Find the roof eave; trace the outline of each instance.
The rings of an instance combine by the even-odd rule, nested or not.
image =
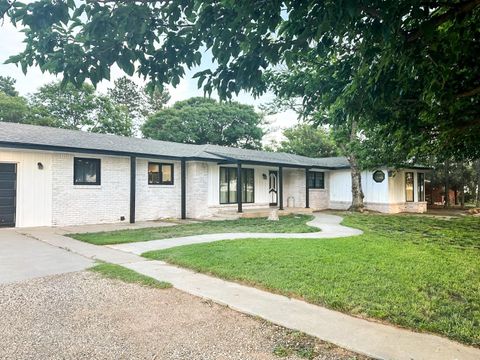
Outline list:
[[[58,152],[80,153],[89,154],[94,154],[129,157],[133,156],[143,158],[149,158],[173,160],[189,160],[210,161],[215,162],[220,159],[209,158],[198,156],[178,156],[162,155],[122,151],[115,151],[111,150],[71,147],[41,144],[9,142],[0,142],[0,147],[6,148],[23,149],[40,150]]]

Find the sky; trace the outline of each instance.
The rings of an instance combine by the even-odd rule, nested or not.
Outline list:
[[[25,96],[33,92],[42,85],[61,78],[48,73],[42,73],[38,67],[29,68],[25,76],[20,68],[13,64],[4,64],[5,60],[10,56],[20,53],[24,49],[23,38],[23,33],[6,19],[0,25],[0,75],[13,77],[16,81],[16,87],[20,94]],[[281,131],[297,123],[297,115],[292,111],[288,111],[272,115],[266,117],[268,132],[264,139],[264,143],[268,144],[273,141],[278,141],[282,138]],[[199,69],[187,71],[184,78],[176,88],[168,87],[171,97],[171,101],[166,105],[172,105],[174,102],[196,96],[203,96],[203,91],[197,88],[197,80],[192,78],[193,74]],[[258,110],[259,105],[268,102],[273,98],[273,94],[267,94],[260,98],[255,99],[247,93],[242,93],[233,99],[242,103],[253,105]],[[122,71],[115,65],[111,70],[111,81],[103,81],[97,85],[98,91],[104,92],[113,85],[114,80],[124,75]],[[211,63],[210,59],[207,59],[199,66],[204,69],[208,68]],[[139,77],[132,77],[132,80],[139,84],[145,83]]]

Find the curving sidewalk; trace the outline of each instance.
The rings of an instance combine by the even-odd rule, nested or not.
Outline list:
[[[224,240],[230,240],[250,238],[293,238],[310,239],[335,238],[353,236],[359,235],[363,233],[361,230],[355,229],[341,225],[340,224],[343,218],[339,216],[322,213],[313,213],[314,219],[308,222],[307,225],[321,229],[321,232],[305,233],[227,233],[207,234],[165,239],[121,244],[111,245],[107,245],[108,247],[119,250],[132,253],[139,255],[148,251],[168,249],[174,247],[193,244],[206,243]]]

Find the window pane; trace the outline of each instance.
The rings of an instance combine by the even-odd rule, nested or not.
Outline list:
[[[409,202],[413,202],[414,200],[414,180],[413,173],[411,172],[407,172],[405,175],[405,183],[406,201]]]
[[[220,167],[220,203],[224,204],[228,203],[232,204],[237,202],[237,168],[226,168]],[[242,169],[241,175],[242,177],[242,191],[241,198],[242,202],[248,202],[252,203],[254,200],[254,169]]]
[[[249,203],[253,203],[254,201],[254,171],[253,169],[249,169],[247,170],[246,183],[246,197],[245,202]]]
[[[245,203],[246,201],[246,194],[247,180],[246,182],[247,176],[247,169],[242,169],[241,175],[242,177],[242,202]]]
[[[418,201],[425,201],[425,174],[423,173],[418,173],[417,181],[418,195]]]
[[[160,164],[150,163],[148,165],[148,183],[151,184],[160,184]]]
[[[228,168],[229,172],[229,203],[233,203],[237,202],[237,169],[233,168]]]
[[[252,203],[254,199],[254,173],[253,169],[242,169],[242,202],[248,203]]]
[[[309,172],[309,188],[314,188],[315,184],[315,173],[313,172]]]
[[[166,164],[162,165],[162,183],[173,183],[173,165],[171,164]]]
[[[220,203],[228,203],[228,172],[226,168],[220,168]]]
[[[319,188],[324,189],[324,172],[320,172],[318,173],[319,179]]]
[[[324,174],[323,172],[319,172],[311,171],[313,172],[309,172],[309,188],[318,189],[324,189]]]
[[[95,185],[100,184],[100,159],[74,158],[74,184],[88,184]]]

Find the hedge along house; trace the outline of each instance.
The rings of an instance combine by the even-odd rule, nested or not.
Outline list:
[[[195,145],[90,133],[79,131],[0,122],[0,226],[54,226],[146,220],[165,218],[206,218],[225,211],[242,212],[245,208],[265,209],[272,208],[347,209],[351,202],[351,177],[348,163],[345,158],[310,158],[297,155],[231,148],[212,145]],[[367,208],[389,213],[405,211],[412,212],[426,212],[424,184],[425,170],[416,168],[397,170],[380,168],[373,172],[369,171],[362,172],[362,182]]]

